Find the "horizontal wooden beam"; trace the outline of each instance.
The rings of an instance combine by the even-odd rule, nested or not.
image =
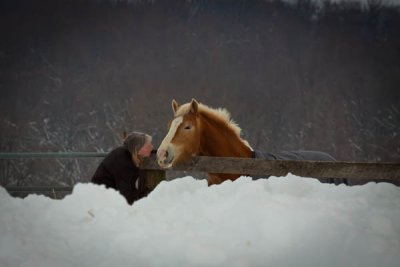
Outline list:
[[[400,181],[400,163],[377,163],[355,162],[332,162],[310,161],[294,161],[272,160],[245,158],[238,158],[206,157],[203,156],[199,157],[192,157],[191,159],[168,170],[179,171],[195,171],[213,173],[235,173],[247,175],[285,176],[289,173],[304,177],[321,178],[340,178],[355,179]],[[142,163],[142,169],[148,169],[159,170],[160,168],[156,162],[155,156],[153,155]]]
[[[400,182],[400,163],[378,163],[356,162],[330,162],[308,161],[293,161],[271,160],[243,158],[203,157],[193,157],[193,158],[168,170],[175,171],[192,171],[212,173],[235,173],[253,176],[285,176],[289,173],[304,177],[321,178],[340,178],[370,180],[386,180]],[[0,159],[39,158],[65,158],[88,157],[105,157],[108,152],[50,152],[44,153],[40,152],[30,153],[8,153],[0,152]],[[156,162],[156,156],[154,152],[150,158],[145,159],[141,167],[142,169],[153,170],[163,170]],[[42,191],[70,191],[70,188],[60,187],[47,187],[31,188],[23,187],[21,190]],[[20,190],[15,187],[9,190]]]

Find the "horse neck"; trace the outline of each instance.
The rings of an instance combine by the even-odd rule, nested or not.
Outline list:
[[[249,158],[252,156],[252,152],[250,148],[242,141],[232,129],[225,125],[217,125],[210,123],[206,122],[202,124],[202,133],[200,143],[200,151],[199,155],[202,156],[230,157],[240,157]]]

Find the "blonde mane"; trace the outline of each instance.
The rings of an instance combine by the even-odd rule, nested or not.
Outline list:
[[[219,121],[233,131],[242,142],[248,147],[252,150],[253,150],[247,141],[241,138],[241,129],[238,125],[231,117],[230,113],[224,108],[212,108],[203,104],[199,103],[198,106],[198,112],[212,119]],[[190,109],[190,103],[186,103],[186,104],[181,105],[178,109],[175,114],[175,117],[183,116],[188,113],[189,113]]]

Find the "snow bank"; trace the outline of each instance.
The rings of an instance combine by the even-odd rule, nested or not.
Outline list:
[[[289,175],[283,178],[272,177],[267,180],[261,179],[253,181],[248,177],[242,177],[234,182],[228,181],[220,185],[207,187],[206,181],[186,177],[162,183],[147,197],[130,206],[118,192],[94,184],[79,184],[74,187],[73,193],[62,200],[53,200],[43,196],[31,195],[24,199],[12,198],[0,187],[0,266],[91,266],[291,266],[380,266],[399,266],[400,258],[400,189],[393,185],[385,183],[349,187],[341,185],[322,184],[315,180]]]

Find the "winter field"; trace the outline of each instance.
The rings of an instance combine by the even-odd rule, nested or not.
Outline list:
[[[185,177],[162,183],[147,197],[129,206],[116,191],[92,184],[79,184],[75,186],[72,194],[61,200],[54,200],[43,196],[31,195],[23,199],[10,197],[4,188],[0,188],[0,267],[29,266],[45,267],[50,266],[212,266],[352,266],[372,267],[399,266],[400,258],[400,188],[386,183],[371,183],[361,186],[353,186],[322,184],[315,180],[288,175],[287,177],[264,179],[253,181],[248,177],[242,177],[234,182],[228,181],[220,185],[208,187],[205,180],[197,180],[192,177]]]

